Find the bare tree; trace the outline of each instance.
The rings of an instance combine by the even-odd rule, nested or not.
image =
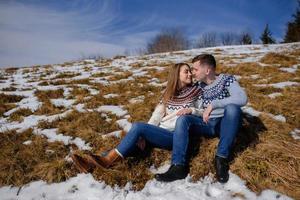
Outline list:
[[[238,44],[239,42],[239,35],[235,33],[231,32],[223,32],[225,33],[221,33],[220,38],[223,45],[231,45]]]
[[[203,33],[200,37],[196,45],[196,47],[201,48],[208,47],[212,47],[217,46],[217,36],[216,32],[205,32],[207,33]]]
[[[243,45],[251,44],[253,43],[253,39],[251,38],[253,38],[252,34],[248,31],[245,31],[240,34],[240,38],[239,43]]]
[[[173,51],[184,50],[188,48],[188,40],[184,34],[183,30],[179,28],[166,28],[168,29],[164,29],[150,41],[147,45],[147,53],[156,53]]]

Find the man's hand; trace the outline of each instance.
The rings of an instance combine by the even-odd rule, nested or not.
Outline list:
[[[187,115],[192,113],[192,109],[190,108],[185,108],[180,110],[175,114],[178,116],[183,115]]]
[[[139,138],[137,142],[137,146],[142,150],[144,150],[146,145],[146,143],[144,139],[143,138]]]
[[[210,106],[209,104],[205,110],[204,109],[203,117],[203,121],[206,123],[208,123],[210,114],[212,112],[212,108],[213,110],[211,103]]]

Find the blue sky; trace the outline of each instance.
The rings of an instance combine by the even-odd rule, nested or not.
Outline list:
[[[129,51],[134,52],[138,49],[145,47],[148,41],[152,38],[162,29],[168,27],[181,27],[190,40],[196,40],[202,33],[214,31],[218,33],[227,32],[239,32],[247,30],[252,32],[257,40],[267,22],[275,39],[280,42],[285,34],[286,24],[291,18],[297,7],[297,0],[179,0],[52,0],[1,0],[0,5],[0,67],[25,66],[41,64],[51,64],[78,59],[92,55],[98,55],[109,57]]]

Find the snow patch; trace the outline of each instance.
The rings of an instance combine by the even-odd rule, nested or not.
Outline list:
[[[290,132],[291,136],[296,140],[300,140],[300,129],[294,129],[294,130]]]
[[[276,92],[274,93],[272,93],[267,96],[270,97],[272,99],[273,99],[279,96],[282,96],[282,93]]]
[[[286,87],[295,85],[299,85],[299,83],[297,82],[286,81],[288,82],[283,82],[271,84],[254,84],[254,86],[261,87],[266,87],[270,86],[275,88],[279,88],[281,89]]]
[[[99,112],[110,112],[118,116],[118,117],[125,116],[123,115],[127,114],[127,110],[125,110],[124,111],[123,106],[106,105],[105,105],[101,106],[96,110]]]
[[[240,194],[246,198],[244,199],[273,200],[291,200],[291,198],[271,190],[265,190],[258,196],[247,188],[244,181],[241,180],[237,175],[230,173],[229,181],[225,184],[214,182],[212,178],[208,176],[196,182],[192,181],[190,175],[185,179],[176,181],[169,183],[164,183],[153,180],[148,181],[145,186],[141,191],[136,191],[132,190],[132,186],[129,182],[123,189],[117,186],[113,187],[107,185],[103,182],[96,181],[91,174],[80,174],[65,181],[66,182],[48,184],[43,181],[38,181],[32,182],[21,188],[17,197],[19,187],[4,186],[0,188],[1,198],[5,200],[15,199],[22,200],[43,199],[47,200],[60,199],[70,199],[74,200],[89,199],[93,200],[96,199],[116,199],[121,200],[130,199],[141,200],[145,199],[152,200],[163,200],[167,199],[182,200],[196,199],[211,200],[225,200],[238,199],[235,194]]]

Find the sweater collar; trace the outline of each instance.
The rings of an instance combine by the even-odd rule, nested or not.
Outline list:
[[[219,85],[220,79],[221,81],[224,75],[222,72],[221,75],[220,73],[217,77],[216,75],[216,78],[211,84],[207,85],[206,83],[202,82],[198,83],[203,87],[205,88],[203,89],[209,89],[215,87],[218,83]]]

